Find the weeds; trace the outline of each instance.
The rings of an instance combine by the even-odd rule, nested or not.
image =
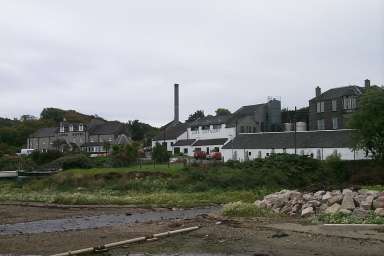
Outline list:
[[[239,201],[231,203],[225,205],[222,211],[224,216],[235,217],[269,217],[274,214],[273,213],[270,209],[257,207],[254,203],[246,203]]]

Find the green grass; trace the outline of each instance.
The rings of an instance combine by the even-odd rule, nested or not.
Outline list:
[[[117,173],[140,172],[160,172],[172,174],[176,174],[177,173],[183,169],[183,164],[170,164],[168,167],[168,164],[156,164],[155,166],[152,164],[144,164],[140,167],[139,165],[134,165],[129,167],[113,168],[101,168],[79,169],[74,169],[66,170],[65,173],[68,174],[88,174],[93,175],[100,174]]]
[[[270,209],[257,207],[254,203],[238,201],[237,202],[229,203],[225,205],[222,211],[222,212],[224,216],[235,217],[269,217],[274,215],[274,214]]]
[[[138,192],[121,192],[101,190],[97,192],[81,191],[62,192],[46,190],[42,191],[27,191],[20,189],[2,187],[0,190],[0,201],[36,202],[64,204],[103,204],[126,205],[135,205],[145,207],[186,207],[205,206],[215,204],[222,204],[241,200],[247,202],[252,202],[260,198],[260,191],[218,191],[214,190],[210,191],[190,193],[176,192],[136,193]]]
[[[370,186],[363,186],[362,189],[374,191],[378,191],[380,192],[384,191],[384,185],[374,185]]]
[[[313,223],[319,224],[317,223],[336,224],[384,224],[384,217],[382,217],[375,215],[373,211],[370,211],[368,215],[364,217],[358,216],[351,214],[338,213],[332,214],[321,214],[317,216],[313,219]]]

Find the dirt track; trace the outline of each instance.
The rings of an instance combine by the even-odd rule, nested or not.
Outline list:
[[[190,220],[174,220],[140,223],[133,223],[109,227],[76,231],[71,231],[35,234],[7,235],[0,236],[0,254],[25,255],[46,255],[86,247],[93,246],[154,233],[196,225],[200,225],[203,227],[197,231],[156,241],[113,250],[104,255],[127,255],[128,253],[175,254],[193,253],[257,255],[383,255],[384,249],[384,233],[382,228],[364,231],[347,230],[337,227],[330,230],[309,226],[304,226],[293,223],[272,223],[268,220],[260,221],[239,221],[225,220],[218,223],[218,219],[205,216],[201,216]],[[110,209],[106,208],[91,208],[67,209],[35,207],[0,206],[0,220],[1,224],[10,223],[17,223],[36,220],[65,218],[79,216],[93,216],[103,214],[117,214],[150,211],[143,209],[121,208]]]

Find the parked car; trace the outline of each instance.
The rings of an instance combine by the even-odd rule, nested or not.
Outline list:
[[[196,160],[199,159],[206,159],[207,157],[207,153],[204,151],[195,151],[194,153],[194,157]]]
[[[19,156],[27,156],[31,154],[36,150],[32,149],[21,149],[20,153],[15,153]]]
[[[207,159],[217,160],[221,160],[222,159],[222,155],[221,152],[214,152],[216,151],[212,152],[207,156]]]

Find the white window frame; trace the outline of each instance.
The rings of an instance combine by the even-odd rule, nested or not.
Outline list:
[[[337,111],[337,100],[332,100],[332,111]]]
[[[338,129],[339,128],[338,119],[337,117],[333,118],[332,119],[332,128],[334,129]]]
[[[320,130],[324,130],[325,128],[325,123],[324,119],[318,119],[317,122],[317,129]]]

